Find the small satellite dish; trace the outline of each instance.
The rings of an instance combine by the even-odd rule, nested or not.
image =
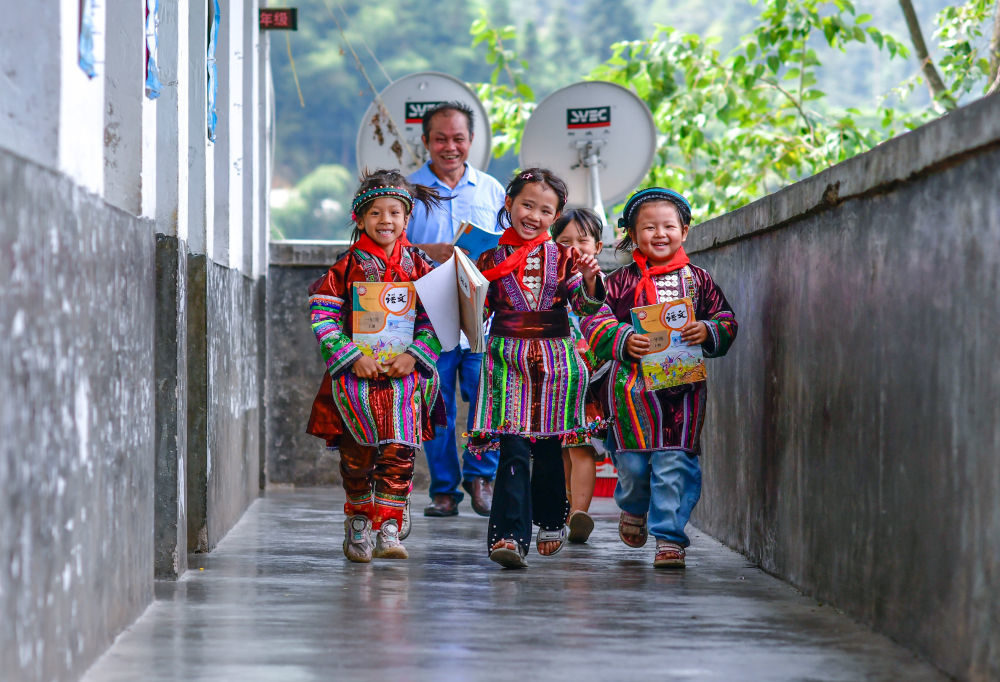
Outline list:
[[[384,89],[366,111],[359,129],[356,142],[356,157],[359,169],[399,168],[406,176],[415,171],[427,160],[426,151],[421,141],[423,113],[429,108],[444,101],[460,101],[473,110],[473,138],[468,160],[471,165],[483,171],[489,164],[492,138],[491,127],[484,107],[474,92],[463,82],[451,76],[436,72],[419,72],[395,80]]]
[[[641,182],[651,167],[656,147],[657,131],[651,114],[645,103],[630,91],[618,85],[602,81],[586,81],[567,86],[546,97],[535,109],[524,129],[519,158],[522,167],[539,166],[549,168],[566,181],[569,191],[569,205],[593,207],[605,224],[604,240],[607,244],[613,242],[613,232],[607,227],[604,205],[621,200]]]

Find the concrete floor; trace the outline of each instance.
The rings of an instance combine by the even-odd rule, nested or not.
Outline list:
[[[529,552],[529,569],[509,572],[488,561],[485,551],[485,519],[475,516],[464,501],[460,517],[433,519],[415,516],[408,561],[379,561],[366,565],[348,563],[342,554],[342,493],[334,488],[271,492],[256,502],[212,554],[191,556],[191,569],[181,581],[156,583],[156,601],[87,673],[87,682],[182,680],[298,681],[341,680],[847,680],[941,680],[946,678],[908,652],[748,564],[745,559],[693,528],[686,572],[652,569],[652,543],[640,550],[627,548],[617,539],[617,511],[611,499],[595,500],[596,531],[588,545],[569,546],[552,559]],[[425,495],[414,495],[414,502],[422,506]]]

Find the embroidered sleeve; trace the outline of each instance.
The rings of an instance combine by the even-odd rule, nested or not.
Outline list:
[[[360,350],[343,330],[343,308],[347,287],[345,283],[347,266],[344,262],[350,259],[345,256],[324,275],[311,286],[309,303],[312,329],[320,345],[321,353],[329,373],[335,378],[350,368],[362,354]]]
[[[581,317],[595,314],[599,311],[607,296],[603,274],[598,274],[595,284],[594,297],[589,296],[582,275],[579,271],[576,264],[576,256],[577,252],[573,249],[562,250],[561,257],[565,258],[564,273],[564,283],[567,299],[573,311]]]
[[[597,312],[584,318],[581,323],[581,327],[584,337],[596,357],[601,360],[618,360],[624,362],[636,362],[633,358],[626,353],[625,346],[627,339],[636,332],[631,324],[618,321],[608,305],[604,304],[600,306]]]
[[[698,307],[696,311],[696,319],[705,322],[709,335],[708,339],[702,344],[703,353],[707,357],[721,357],[727,353],[737,334],[738,324],[734,314],[720,287],[716,284],[708,274],[704,273],[700,285]]]

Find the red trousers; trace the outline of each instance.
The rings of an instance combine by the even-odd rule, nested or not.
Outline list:
[[[385,444],[377,447],[360,445],[348,433],[344,433],[339,440],[340,460],[340,469],[347,498],[344,509],[346,515],[363,515],[372,521],[373,528],[378,529],[384,521],[395,520],[399,527],[402,523],[402,514],[412,481],[415,452],[414,447],[393,443]]]

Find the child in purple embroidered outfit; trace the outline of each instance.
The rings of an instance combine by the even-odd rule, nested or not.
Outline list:
[[[583,329],[598,356],[612,361],[601,395],[610,421],[609,445],[620,477],[614,496],[621,510],[618,533],[625,544],[641,548],[651,533],[656,539],[655,568],[684,567],[688,537],[683,530],[701,492],[700,435],[704,417],[707,384],[703,381],[655,390],[647,390],[639,360],[652,347],[648,336],[637,334],[630,321],[633,307],[664,303],[687,297],[692,299],[695,317],[679,330],[682,340],[689,345],[699,344],[705,357],[720,357],[727,352],[737,333],[737,321],[722,291],[706,270],[690,264],[682,245],[687,238],[691,217],[690,205],[681,195],[669,189],[651,188],[636,193],[626,202],[620,226],[627,230],[618,250],[630,251],[634,262],[615,271],[607,277],[607,305],[583,321]]]
[[[486,306],[494,316],[483,362],[473,436],[499,439],[500,457],[487,540],[491,560],[510,568],[523,567],[533,521],[538,524],[537,549],[541,555],[553,555],[563,546],[567,505],[559,436],[584,430],[583,399],[589,379],[570,332],[567,304],[582,316],[599,310],[604,293],[597,259],[550,241],[548,230],[565,205],[567,193],[565,183],[546,169],[530,168],[519,173],[509,184],[499,222],[508,226],[497,247],[481,254],[477,265],[490,284]]]

